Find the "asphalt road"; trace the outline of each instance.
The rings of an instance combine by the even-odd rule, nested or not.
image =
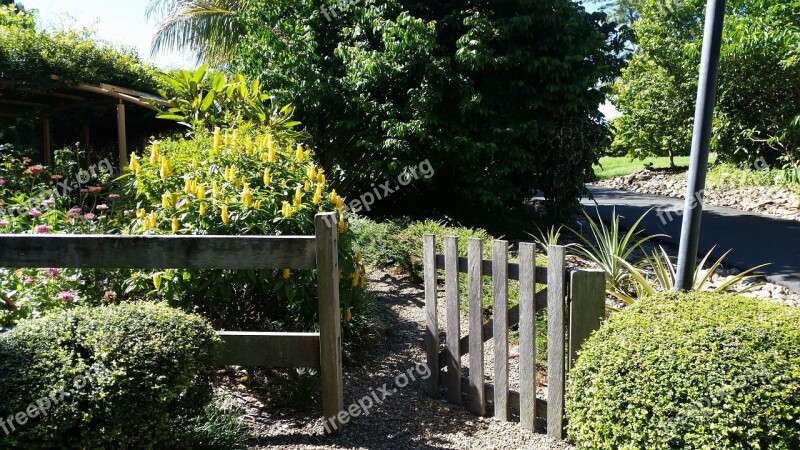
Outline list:
[[[796,292],[800,292],[800,222],[783,220],[728,208],[705,205],[703,214],[699,250],[701,257],[715,246],[712,256],[719,257],[728,250],[733,250],[724,261],[725,265],[744,270],[765,263],[771,264],[761,270],[771,282],[788,287]],[[639,224],[650,234],[665,234],[670,237],[661,239],[677,246],[679,242],[682,223],[683,200],[591,186],[590,190],[595,200],[583,199],[582,204],[588,213],[609,220],[614,209],[622,216],[621,224],[628,228],[643,214],[651,208],[656,208]]]

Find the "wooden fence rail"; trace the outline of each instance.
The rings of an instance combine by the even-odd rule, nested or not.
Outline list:
[[[508,420],[510,413],[518,413],[522,427],[535,430],[537,418],[546,419],[548,435],[561,439],[565,438],[564,400],[566,372],[571,367],[581,345],[590,334],[600,326],[605,310],[605,274],[601,271],[566,271],[565,247],[553,246],[548,248],[548,267],[536,267],[536,247],[531,243],[521,243],[519,247],[519,263],[508,263],[508,242],[496,240],[492,244],[492,260],[483,260],[483,242],[479,239],[469,239],[467,258],[458,256],[458,238],[447,236],[444,242],[444,255],[436,254],[436,241],[434,235],[425,235],[423,241],[426,324],[426,355],[432,375],[428,380],[427,393],[438,398],[440,384],[446,385],[448,402],[461,405],[463,392],[467,394],[471,412],[485,416],[487,404],[492,403],[494,416],[500,420]],[[538,399],[536,393],[536,312],[547,308],[548,364],[548,400]],[[512,326],[519,326],[519,392],[509,390],[509,364],[508,331]],[[460,327],[461,310],[459,286],[459,274],[467,274],[468,335],[462,338]],[[438,271],[444,269],[445,343],[441,350],[438,317]],[[492,320],[484,321],[483,277],[492,278]],[[485,383],[484,343],[493,338],[493,383]],[[508,279],[519,281],[518,304],[509,310]],[[461,355],[470,354],[469,377],[462,376]],[[547,288],[537,293],[536,284],[546,284]]]
[[[44,268],[195,269],[317,269],[320,327],[320,333],[272,333],[225,331],[219,333],[223,343],[218,360],[219,365],[253,366],[294,368],[299,367],[319,368],[321,377],[323,413],[326,419],[334,418],[331,432],[338,433],[342,425],[335,418],[343,408],[343,394],[338,263],[338,239],[336,213],[318,214],[315,219],[316,236],[138,236],[42,235],[0,235],[0,267],[25,268]]]

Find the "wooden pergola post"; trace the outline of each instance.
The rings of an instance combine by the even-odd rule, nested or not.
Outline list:
[[[83,147],[85,154],[84,153],[86,168],[90,167],[92,162],[90,147],[90,127],[88,123],[84,123],[83,128]]]
[[[43,150],[43,162],[45,166],[51,166],[52,164],[51,134],[49,118],[46,117],[42,119],[42,124],[43,142],[42,146]]]
[[[127,145],[126,134],[125,111],[125,106],[121,99],[117,107],[117,117],[119,149],[119,159],[120,169],[128,166]]]

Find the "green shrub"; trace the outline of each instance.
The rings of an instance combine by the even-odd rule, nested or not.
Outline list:
[[[355,217],[351,222],[350,226],[356,236],[354,246],[362,253],[364,262],[369,265],[382,268],[401,267],[407,267],[408,253],[398,238],[404,228],[394,221],[377,222],[363,217]]]
[[[569,378],[567,403],[568,433],[580,449],[798,449],[800,445],[800,310],[744,297],[703,293],[687,294],[669,294],[646,299],[616,315],[587,341]]]
[[[83,307],[23,322],[0,338],[0,418],[20,417],[19,412],[31,411],[31,405],[50,403],[49,409],[43,406],[34,418],[15,419],[15,431],[5,422],[10,434],[2,434],[4,448],[118,448],[163,448],[188,440],[186,422],[201,416],[212,400],[215,348],[219,338],[204,320],[161,305],[129,303],[117,306],[93,308]],[[59,390],[69,393],[68,397],[61,397]]]

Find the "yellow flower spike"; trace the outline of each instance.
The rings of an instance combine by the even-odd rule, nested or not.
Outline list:
[[[169,170],[168,159],[164,158],[161,165],[160,170],[160,176],[162,179],[166,178],[169,174]]]
[[[362,259],[362,252],[359,251],[356,256],[356,261],[360,263]]]
[[[326,179],[322,170],[320,169],[317,174],[317,182],[322,185],[324,185],[326,181]]]
[[[171,225],[172,231],[173,233],[177,233],[179,231],[180,227],[180,225],[177,217],[175,216],[172,217]]]
[[[215,127],[214,132],[213,145],[212,154],[218,154],[220,150],[222,140],[221,139],[221,131],[219,127]]]
[[[149,219],[149,228],[151,229],[155,229],[157,226],[157,217],[155,212],[151,212]]]
[[[206,196],[206,186],[203,184],[199,184],[201,185],[198,185],[195,191],[196,192],[196,196],[198,200],[204,200]]]
[[[308,177],[312,182],[316,177],[316,170],[315,166],[311,165],[307,167],[306,173]]]
[[[286,279],[290,278],[291,274],[291,270],[289,268],[285,268],[284,270],[283,268],[283,278]]]
[[[352,308],[347,308],[346,313],[346,321],[348,322],[352,320]]]
[[[205,203],[202,203],[200,204],[199,213],[202,217],[203,216],[206,214],[206,207]]]
[[[218,198],[220,193],[218,185],[215,180],[212,183],[212,197],[216,199],[217,198]]]
[[[253,151],[253,145],[251,140],[247,139],[245,142],[245,152],[248,156],[252,155]]]
[[[225,141],[224,139],[225,146],[230,146],[231,144],[231,135],[229,130],[226,130],[225,133]]]
[[[242,195],[242,202],[244,205],[248,207],[252,206],[253,202],[253,197],[248,185],[245,185]]]
[[[366,278],[362,276],[361,281],[361,286],[360,284],[361,289],[365,289],[366,287]]]
[[[303,151],[302,144],[298,144],[297,146],[297,150],[295,156],[297,160],[298,161],[302,161],[304,157],[304,153]]]
[[[230,222],[230,218],[227,205],[223,204],[221,207],[221,218],[224,224],[228,224]]]
[[[266,153],[261,153],[261,162],[265,163],[268,162],[269,158],[269,155]]]
[[[129,167],[131,171],[136,172],[139,165],[136,153],[131,154],[131,161],[130,159]]]
[[[290,206],[288,202],[284,201],[282,205],[282,217],[287,218],[291,216],[291,211]]]
[[[184,192],[187,193],[191,193],[192,191],[191,187],[192,189],[191,179],[188,179],[188,177],[185,181]]]
[[[268,152],[268,162],[269,162],[273,163],[277,161],[277,153],[274,142],[273,141],[271,136],[268,136],[267,144]]]
[[[260,209],[262,205],[261,200],[256,200],[253,205],[254,209],[258,210]]]
[[[160,158],[159,151],[159,144],[156,140],[152,145],[152,150],[150,158],[150,161],[151,165],[156,165],[158,162]]]
[[[139,219],[144,219],[146,214],[146,211],[143,209],[138,209],[136,212],[136,217]]]
[[[340,232],[342,232],[346,230],[346,226],[344,218],[344,215],[340,215],[339,219],[338,228]]]
[[[359,284],[359,280],[360,272],[358,268],[357,267],[353,275],[352,280],[351,286],[353,287],[357,287]]]
[[[238,142],[237,135],[237,131],[235,130],[233,130],[231,137],[231,145],[235,147],[237,146],[237,140]]]
[[[304,185],[304,191],[307,192],[310,190],[310,185],[309,181],[306,181]]]
[[[166,193],[162,195],[162,208],[165,209],[169,209],[171,206],[171,195]]]
[[[330,197],[330,201],[335,204],[337,200],[338,196],[335,189],[331,191]]]
[[[153,279],[154,287],[159,290],[162,282],[162,276],[157,274],[153,276]]]
[[[315,193],[313,198],[313,202],[315,205],[320,203],[321,199],[321,195],[319,189]]]
[[[171,196],[171,203],[173,207],[177,206],[177,205],[179,198],[179,194],[177,193],[172,193]]]
[[[265,169],[263,177],[263,181],[265,186],[267,186],[270,184],[271,178],[269,169]]]
[[[241,179],[236,178],[238,179],[235,180],[234,187],[236,190],[240,189],[242,184]]]
[[[281,184],[283,188],[286,188],[287,186],[287,182],[286,180],[282,180],[282,183]]]

